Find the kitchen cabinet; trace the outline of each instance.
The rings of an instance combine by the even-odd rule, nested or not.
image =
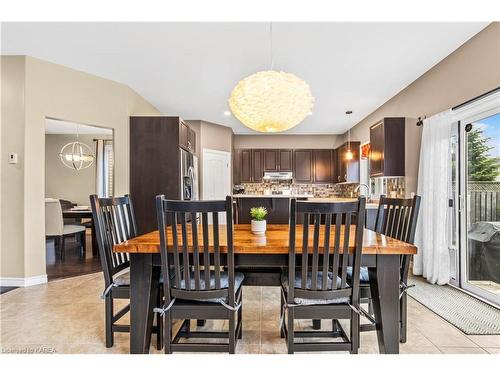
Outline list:
[[[313,183],[313,155],[312,150],[298,149],[293,151],[293,174],[295,182],[304,183]]]
[[[336,157],[337,159],[337,182],[355,182],[359,183],[360,179],[359,160],[360,142],[350,142],[350,147],[353,157],[350,161],[346,159],[346,154],[349,148],[347,143],[345,143],[338,148]]]
[[[196,153],[196,134],[194,130],[190,128],[187,124],[181,121],[180,124],[180,136],[179,143],[180,147],[181,147],[192,153]]]
[[[279,155],[278,150],[272,150],[274,149],[269,150],[265,149],[267,150],[263,150],[264,156],[264,171],[269,172],[274,172],[279,171]]]
[[[279,171],[286,172],[291,172],[293,166],[292,162],[293,158],[292,154],[292,150],[286,149],[280,149],[279,151],[278,149],[279,161]]]
[[[405,176],[405,118],[399,117],[397,118],[386,118],[370,127],[370,177],[391,176]]]
[[[252,150],[248,149],[244,149],[240,151],[240,158],[239,162],[240,170],[240,182],[243,183],[253,182],[252,179],[253,175],[252,170]]]
[[[264,150],[252,150],[252,182],[262,182],[264,170],[264,166],[265,152]]]
[[[314,149],[313,152],[313,161],[314,171],[313,182],[318,183],[332,183],[333,179],[332,150],[330,149]]]
[[[292,150],[282,149],[264,149],[264,172],[288,172],[292,171]]]
[[[178,117],[154,116],[132,116],[130,120],[129,128],[130,134],[130,159],[129,163],[130,179],[130,194],[135,204],[134,209],[139,235],[157,229],[157,222],[155,202],[155,197],[160,194],[164,194],[167,199],[182,199],[181,185],[180,152],[181,141],[188,141],[187,125]],[[182,134],[183,128],[186,133]]]
[[[232,156],[233,156],[232,167],[233,185],[237,185],[241,183],[241,174],[240,176],[241,170],[241,166],[240,162],[241,158],[241,150],[239,149],[233,149]]]

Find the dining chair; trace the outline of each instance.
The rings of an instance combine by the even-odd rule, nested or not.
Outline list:
[[[137,229],[133,207],[131,198],[127,195],[122,197],[100,198],[95,194],[90,196],[90,200],[95,227],[98,247],[104,277],[105,287],[102,297],[105,301],[105,327],[106,347],[112,347],[114,343],[114,332],[130,332],[130,326],[116,323],[131,310],[129,303],[115,314],[114,310],[114,299],[130,299],[130,275],[129,270],[130,262],[128,253],[113,253],[114,245],[136,236]],[[156,317],[157,323],[153,330],[156,334],[157,340],[156,344],[159,351],[162,347],[162,320],[158,313]],[[161,292],[157,291],[157,306],[161,306]]]
[[[163,195],[158,195],[156,201],[163,282],[164,302],[163,308],[154,310],[164,315],[165,353],[169,354],[175,351],[203,351],[218,352],[227,351],[231,354],[235,353],[236,341],[242,334],[242,283],[245,275],[235,272],[233,241],[232,200],[229,196],[223,201],[184,201],[166,200]],[[215,332],[201,331],[190,331],[189,319],[204,320],[208,319],[221,320],[228,320],[228,330]],[[227,342],[218,343],[200,342],[189,342],[189,338],[209,338],[228,339]],[[183,321],[177,333],[173,335],[172,322],[174,318]],[[219,215],[226,221],[225,227],[219,225]],[[188,218],[200,217],[201,225],[195,219],[188,222]],[[173,264],[173,277],[169,276]]]
[[[415,233],[421,199],[417,194],[412,199],[389,198],[381,194],[377,211],[375,226],[375,232],[412,244],[414,244]],[[405,344],[407,337],[407,289],[412,286],[408,284],[408,274],[412,255],[401,255],[400,262],[400,342]],[[371,307],[371,296],[368,269],[362,266],[360,274],[362,302],[368,302]],[[367,311],[361,308],[361,312],[370,322],[361,325],[360,331],[371,331],[376,329],[376,322],[371,309]]]
[[[359,291],[360,281],[359,277],[364,226],[365,198],[361,197],[356,202],[335,202],[323,203],[291,200],[290,211],[289,244],[289,258],[288,275],[283,275],[282,286],[282,309],[280,327],[282,337],[287,339],[288,354],[297,351],[327,351],[334,350],[349,351],[354,354],[358,352],[359,342]],[[298,319],[328,319],[332,321],[332,331],[295,331],[294,322]],[[296,342],[295,338],[313,338],[322,337],[341,338],[342,342],[328,341]],[[355,277],[348,284],[347,279],[347,270],[349,262],[349,254],[352,255],[352,269]],[[349,337],[340,324],[338,319],[346,319],[350,321],[350,332]],[[303,218],[301,236],[296,223],[299,217]],[[301,250],[297,249],[296,242],[302,243]]]
[[[59,258],[63,261],[65,257],[65,241],[66,237],[75,237],[78,239],[80,247],[80,258],[85,257],[86,237],[86,227],[81,225],[69,224],[64,224],[61,202],[57,199],[49,198],[45,198],[45,230],[47,239],[54,239],[54,245],[56,256],[59,252]]]

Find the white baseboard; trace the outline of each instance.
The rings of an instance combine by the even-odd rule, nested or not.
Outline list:
[[[30,277],[23,278],[7,277],[0,277],[0,286],[7,287],[27,287],[35,285],[47,283],[48,281],[46,273],[45,275],[34,276]]]

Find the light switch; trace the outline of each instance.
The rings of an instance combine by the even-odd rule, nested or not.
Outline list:
[[[18,154],[16,153],[9,153],[8,159],[8,163],[11,164],[17,164],[18,162]]]

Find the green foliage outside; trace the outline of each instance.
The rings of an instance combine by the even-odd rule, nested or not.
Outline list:
[[[491,157],[489,151],[495,147],[488,145],[491,138],[482,136],[483,131],[479,128],[472,130],[468,133],[468,169],[469,181],[495,181],[500,174],[500,157]]]

